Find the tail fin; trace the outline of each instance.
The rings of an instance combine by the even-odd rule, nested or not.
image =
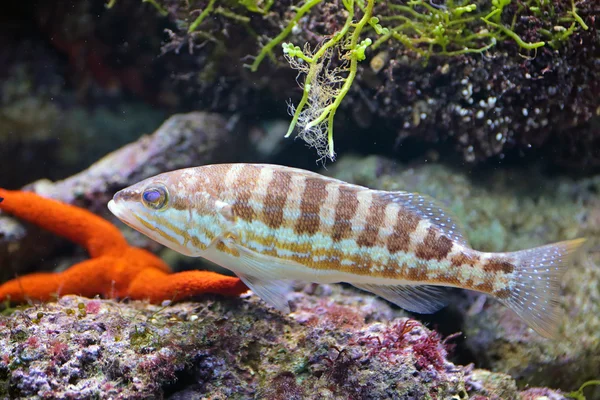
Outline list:
[[[508,307],[514,311],[532,327],[536,332],[546,337],[554,337],[558,328],[559,316],[557,307],[561,280],[574,254],[584,243],[586,239],[574,239],[531,249],[510,253],[511,256],[516,258],[516,275],[514,279],[514,286],[509,297],[503,301]]]

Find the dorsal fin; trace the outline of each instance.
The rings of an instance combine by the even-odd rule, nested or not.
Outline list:
[[[460,225],[455,217],[435,200],[429,196],[417,193],[398,191],[391,192],[387,191],[378,191],[377,193],[382,200],[391,201],[400,205],[416,214],[420,217],[428,220],[439,229],[441,230],[444,235],[462,245],[468,246],[468,243]]]

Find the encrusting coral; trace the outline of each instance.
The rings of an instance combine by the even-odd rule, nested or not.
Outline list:
[[[86,248],[91,258],[75,265],[63,272],[57,273],[35,273],[17,278],[0,285],[0,299],[20,303],[30,299],[45,301],[52,299],[55,295],[76,294],[88,297],[99,295],[114,298],[146,299],[155,303],[165,300],[178,300],[205,293],[209,293],[235,296],[245,292],[247,288],[238,278],[226,276],[207,271],[188,271],[173,274],[168,265],[158,257],[143,249],[130,246],[117,228],[109,222],[86,210],[43,197],[31,192],[0,190],[0,209],[55,233],[72,241]]]

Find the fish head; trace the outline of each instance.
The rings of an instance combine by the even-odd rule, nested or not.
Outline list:
[[[204,181],[201,176],[194,176],[190,170],[180,170],[162,174],[149,178],[117,192],[108,204],[109,210],[125,224],[167,247],[188,256],[201,256],[203,252],[210,244],[214,238],[220,234],[222,218],[219,213],[218,203],[210,193],[209,187],[198,183]]]

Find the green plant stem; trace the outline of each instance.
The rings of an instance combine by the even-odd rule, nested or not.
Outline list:
[[[293,19],[289,22],[285,29],[280,32],[280,34],[263,46],[260,52],[257,56],[252,64],[251,63],[250,69],[252,72],[256,72],[260,64],[266,55],[270,53],[274,47],[280,44],[289,34],[293,28],[305,14],[311,10],[315,6],[323,0],[310,0],[305,3],[297,12]]]
[[[319,68],[315,64],[311,64],[309,71],[305,79],[303,90],[303,95],[301,100],[296,108],[294,115],[286,133],[285,138],[289,137],[295,127],[303,109],[308,101],[308,97],[310,92],[311,84],[312,81],[316,76]]]
[[[354,11],[349,11],[349,12],[344,25],[340,31],[339,31],[318,50],[312,58],[313,62],[317,62],[325,53],[328,49],[334,46],[346,35],[352,24],[352,20],[354,16]]]
[[[579,400],[586,400],[586,398],[583,392],[584,389],[588,386],[596,385],[600,385],[600,380],[590,380],[581,385],[579,389],[576,391],[566,394],[567,397],[573,398]]]
[[[333,132],[334,118],[336,111],[335,107],[330,113],[328,119],[328,146],[330,153],[330,158],[333,158],[335,154],[334,149]]]
[[[518,45],[528,50],[532,50],[541,47],[545,45],[545,42],[536,42],[532,43],[523,41],[515,32],[507,28],[501,24],[494,23],[488,20],[493,17],[501,11],[500,9],[497,9],[485,17],[481,18],[485,23],[502,31],[506,35],[513,39]]]
[[[250,18],[249,17],[237,14],[227,9],[220,6],[214,10],[215,14],[219,14],[222,15],[227,18],[246,24],[250,22]]]
[[[576,9],[574,0],[571,1],[572,5],[572,9],[571,13],[574,19],[581,25],[584,30],[588,30],[589,28],[588,26],[578,14]]]
[[[352,24],[354,13],[353,7],[348,8],[348,15],[344,25],[341,30],[337,33],[320,48],[312,57],[308,57],[302,53],[297,56],[309,64],[310,64],[309,72],[307,74],[304,84],[303,96],[295,112],[285,137],[289,137],[296,125],[302,111],[308,100],[312,80],[318,75],[320,68],[318,65],[318,61],[326,52],[330,48],[337,44],[347,33]]]
[[[423,14],[419,13],[412,8],[407,6],[401,5],[389,4],[388,7],[393,10],[403,11],[408,13],[410,14],[417,19],[423,20],[429,22],[431,21],[431,17]]]
[[[207,6],[196,19],[190,26],[188,30],[188,34],[194,32],[197,28],[209,14],[213,11],[216,0],[210,0]]]
[[[152,4],[158,12],[160,15],[164,17],[168,15],[168,11],[164,9],[154,0],[142,0],[142,2],[147,3],[145,2]]]
[[[350,65],[348,77],[346,78],[338,96],[337,96],[332,104],[325,108],[319,117],[307,124],[306,129],[309,129],[323,122],[329,113],[335,113],[341,102],[349,90],[357,73],[358,55],[356,51],[362,30],[372,16],[372,12],[375,0],[368,0],[367,6],[361,19],[355,27],[354,32],[352,33],[350,45],[351,52],[350,57]],[[334,154],[333,143],[333,119],[329,118],[331,123],[328,129],[328,142],[332,144],[329,148],[330,155],[333,159]]]

